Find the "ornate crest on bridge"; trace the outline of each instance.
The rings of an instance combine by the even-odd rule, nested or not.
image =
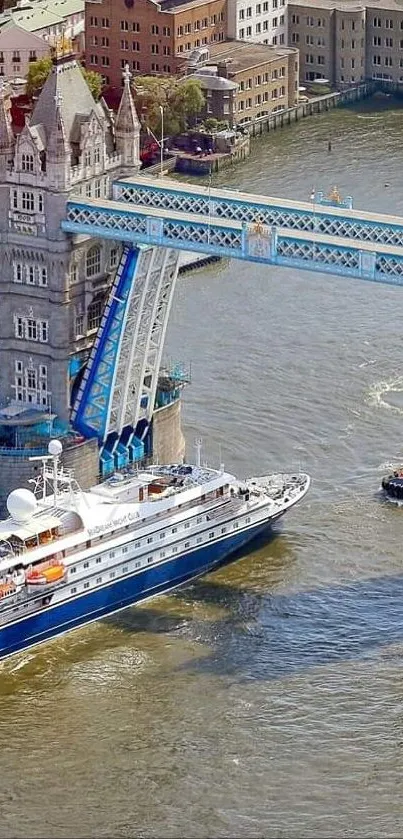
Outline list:
[[[248,252],[251,257],[266,258],[270,257],[272,238],[271,228],[263,223],[260,218],[256,221],[247,225],[247,232]]]

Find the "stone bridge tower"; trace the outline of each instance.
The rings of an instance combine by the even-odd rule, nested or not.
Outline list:
[[[6,84],[0,89],[0,228],[2,316],[0,322],[0,508],[11,488],[26,483],[34,468],[27,456],[44,452],[50,435],[65,437],[64,458],[67,465],[74,467],[77,478],[84,486],[96,481],[99,469],[97,444],[95,440],[77,440],[70,428],[70,412],[74,379],[87,357],[100,323],[107,289],[120,258],[120,245],[111,241],[96,241],[86,237],[70,237],[61,232],[60,224],[65,215],[66,200],[73,193],[91,198],[110,197],[112,180],[123,174],[134,174],[139,168],[139,124],[130,89],[130,72],[125,70],[121,102],[116,118],[103,100],[95,102],[74,56],[64,52],[54,57],[52,70],[38,98],[31,117],[19,135],[14,137],[10,116],[10,99]]]

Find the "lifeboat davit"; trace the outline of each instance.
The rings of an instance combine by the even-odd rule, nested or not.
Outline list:
[[[63,581],[66,575],[66,569],[62,562],[56,559],[43,562],[40,563],[33,568],[27,571],[26,576],[27,585],[36,589],[48,588]]]

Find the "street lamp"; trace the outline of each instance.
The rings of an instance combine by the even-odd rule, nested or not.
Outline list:
[[[164,109],[162,105],[159,106],[161,117],[161,129],[160,152],[160,174],[162,178],[164,173],[163,169],[163,165],[164,135]]]

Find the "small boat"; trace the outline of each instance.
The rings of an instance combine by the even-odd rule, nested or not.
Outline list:
[[[45,561],[28,570],[26,574],[26,582],[29,588],[34,586],[35,590],[49,587],[63,581],[66,575],[66,570],[62,562],[56,559]]]
[[[388,499],[398,503],[401,502],[403,505],[403,468],[400,468],[388,476],[384,477],[381,484],[383,490]]]

